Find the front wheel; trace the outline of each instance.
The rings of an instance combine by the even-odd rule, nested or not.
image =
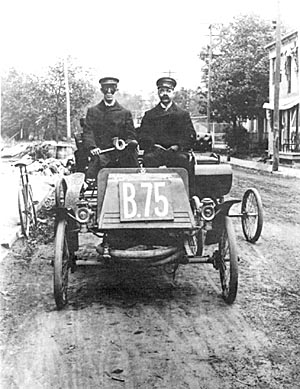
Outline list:
[[[54,296],[57,308],[59,310],[63,308],[67,303],[67,294],[68,280],[68,276],[70,265],[70,257],[66,235],[66,230],[67,222],[64,218],[58,221],[56,230],[55,243],[55,249],[54,272]]]
[[[246,239],[248,241],[251,243],[255,243],[259,238],[261,234],[262,230],[263,222],[263,212],[262,201],[258,191],[254,188],[249,188],[244,194],[242,201],[241,211],[242,215],[241,219],[243,232]]]
[[[204,234],[202,230],[197,230],[193,235],[188,238],[189,242],[189,245],[193,255],[196,255],[201,256],[203,252],[204,242]],[[200,200],[197,196],[193,196],[191,200],[191,207],[195,220],[197,226],[201,226],[201,215],[200,217],[201,205]]]
[[[61,208],[64,207],[65,203],[66,194],[67,190],[67,186],[66,181],[64,178],[61,178],[57,183],[55,189],[55,204],[57,208]]]
[[[231,219],[227,215],[224,218],[224,226],[223,231],[220,237],[219,243],[218,264],[222,289],[222,296],[224,300],[227,304],[232,304],[235,300],[237,294],[238,284],[238,261],[237,252],[234,229]]]

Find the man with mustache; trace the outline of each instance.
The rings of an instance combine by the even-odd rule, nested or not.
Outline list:
[[[190,196],[193,196],[194,166],[191,160],[191,155],[189,152],[195,143],[196,135],[189,113],[178,106],[173,100],[175,94],[174,89],[177,83],[172,77],[163,77],[157,80],[158,95],[160,100],[159,104],[144,114],[139,131],[139,142],[140,146],[144,151],[144,163],[145,167],[158,167],[164,165],[168,167],[181,167],[186,169],[189,174],[189,178]]]
[[[83,139],[85,147],[91,155],[91,160],[86,175],[86,180],[94,180],[97,176],[98,171],[104,167],[139,167],[138,160],[136,133],[133,122],[131,112],[120,105],[115,99],[114,94],[116,93],[119,80],[114,77],[104,77],[99,80],[101,87],[101,91],[103,94],[103,100],[98,104],[88,109],[83,130]],[[114,139],[120,138],[128,144],[124,151],[114,151],[106,153],[101,153],[101,150],[114,147]]]

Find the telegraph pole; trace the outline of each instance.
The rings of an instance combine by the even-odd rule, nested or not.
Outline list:
[[[208,69],[207,90],[207,127],[208,133],[210,133],[211,107],[211,77],[212,61],[214,57],[220,55],[215,53],[213,53],[213,37],[220,37],[220,34],[214,35],[213,35],[212,31],[213,27],[215,27],[219,24],[210,24],[208,28],[209,28],[209,41],[208,50],[207,54],[203,52],[200,53],[199,56],[200,59],[203,60],[208,57]]]
[[[211,73],[212,53],[212,25],[209,25],[209,44],[208,63],[208,86],[207,105],[207,128],[209,134],[210,132],[210,123],[211,99]]]
[[[274,102],[273,125],[273,156],[272,171],[278,171],[279,165],[279,142],[280,120],[279,102],[280,90],[280,79],[281,57],[281,29],[280,22],[281,24],[280,15],[280,0],[277,0],[277,10],[276,33],[276,52],[275,67],[274,98]]]
[[[64,57],[64,77],[65,81],[66,97],[66,101],[67,119],[67,140],[70,141],[71,141],[71,131],[70,112],[70,95],[69,91],[68,72],[68,68],[67,59],[68,58]]]
[[[172,77],[173,76],[171,75],[176,73],[170,70],[167,72],[163,72],[164,74],[168,74],[168,77]]]
[[[204,61],[207,57],[209,61],[206,61],[206,65],[208,65],[207,84],[207,130],[209,134],[211,131],[210,125],[211,117],[211,84],[212,84],[211,80],[211,76],[212,62],[213,58],[220,55],[220,54],[213,53],[213,37],[219,37],[220,39],[220,34],[214,35],[213,35],[212,31],[213,27],[215,27],[222,24],[216,23],[214,24],[210,24],[208,28],[209,28],[209,44],[207,48],[208,50],[204,52],[203,51],[198,55],[201,60]]]

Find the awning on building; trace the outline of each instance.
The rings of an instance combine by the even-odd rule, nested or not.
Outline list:
[[[279,101],[279,110],[287,110],[291,108],[300,103],[300,96],[298,95],[299,96],[295,96],[283,98],[282,97]],[[274,101],[268,103],[267,102],[263,104],[263,108],[266,109],[274,110]]]

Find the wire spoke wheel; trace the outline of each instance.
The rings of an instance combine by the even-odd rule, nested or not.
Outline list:
[[[29,197],[29,201],[30,215],[30,220],[33,227],[35,227],[37,224],[37,214],[35,206],[33,199],[33,195],[31,186],[29,185],[28,189]]]
[[[54,296],[57,308],[58,309],[62,309],[67,303],[67,297],[68,279],[70,264],[70,256],[67,242],[66,233],[67,223],[65,219],[60,219],[57,225],[55,240],[55,249],[54,272]]]
[[[220,274],[220,278],[222,290],[222,296],[227,304],[232,304],[235,300],[237,292],[238,284],[238,262],[236,244],[234,230],[232,222],[230,218],[227,215],[224,219],[224,226],[223,231],[220,238],[219,245],[218,266]]]
[[[202,255],[203,247],[203,241],[202,232],[201,230],[194,233],[190,236],[188,236],[187,241],[188,245],[192,255],[194,256],[198,255],[200,256]]]
[[[18,196],[18,207],[21,227],[22,233],[25,238],[29,238],[30,228],[35,227],[37,223],[37,219],[35,207],[33,200],[32,191],[30,186],[26,186],[19,189]]]
[[[241,219],[242,221],[242,227],[244,235],[247,241],[251,243],[255,243],[259,238],[261,234],[262,230],[263,222],[263,212],[262,201],[260,196],[258,192],[255,188],[252,188],[247,190],[244,194],[242,201],[241,211],[242,215]]]
[[[193,255],[196,255],[198,251],[198,241],[197,234],[194,234],[188,238],[189,246]]]

